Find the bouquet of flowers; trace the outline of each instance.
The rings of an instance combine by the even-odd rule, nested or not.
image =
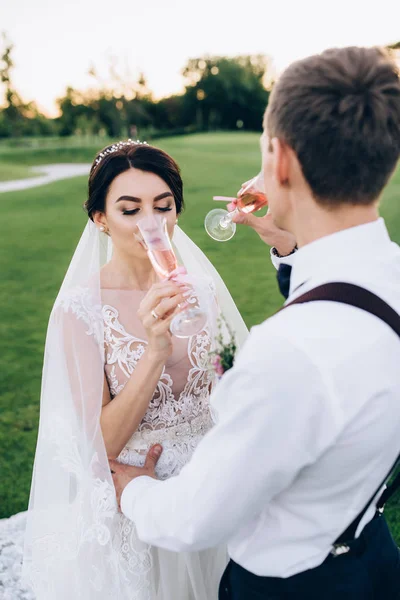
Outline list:
[[[233,366],[237,348],[234,333],[222,313],[218,320],[218,326],[219,332],[216,341],[216,349],[210,353],[212,367],[219,379],[220,377]],[[228,342],[224,341],[224,336],[223,332],[224,328],[228,335]]]

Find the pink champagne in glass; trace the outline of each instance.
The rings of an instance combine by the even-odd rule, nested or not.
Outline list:
[[[167,279],[178,266],[177,259],[173,250],[167,249],[161,249],[151,250],[149,247],[148,251],[148,255],[154,269],[160,277],[162,279]]]
[[[264,193],[255,191],[256,192],[246,192],[242,195],[238,197],[236,203],[236,207],[243,213],[247,214],[258,211],[267,205],[267,199]]]
[[[243,189],[241,194],[237,198],[221,196],[214,196],[213,199],[230,203],[234,201],[237,204],[235,210],[230,212],[222,209],[214,209],[207,214],[205,221],[205,227],[208,234],[217,241],[227,241],[232,238],[236,230],[236,225],[233,221],[234,216],[241,212],[247,214],[255,212],[267,206],[268,202],[266,196],[263,191],[263,180],[261,172],[259,175],[248,182]]]
[[[158,216],[144,217],[137,224],[139,230],[153,268],[162,280],[166,280],[178,268],[178,263],[168,233],[166,219]],[[197,294],[193,294],[193,298],[196,303],[184,309],[176,315],[171,322],[170,327],[170,332],[177,337],[182,338],[188,338],[200,332],[204,327],[207,321],[207,315],[201,308],[195,298]]]

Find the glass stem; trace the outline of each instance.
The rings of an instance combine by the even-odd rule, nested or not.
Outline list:
[[[237,207],[235,210],[230,212],[226,215],[220,219],[220,221],[219,225],[222,229],[226,229],[232,223],[234,216],[240,212],[240,211]]]

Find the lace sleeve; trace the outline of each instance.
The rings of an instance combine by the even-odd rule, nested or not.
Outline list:
[[[101,306],[96,307],[91,301],[89,290],[82,288],[62,300],[55,310],[55,317],[58,321],[60,334],[62,338],[62,353],[65,357],[65,366],[71,393],[77,415],[82,424],[88,412],[97,414],[99,409],[99,402],[103,397],[104,373],[104,353],[103,328]],[[101,391],[100,400],[97,394]]]
[[[37,597],[46,598],[61,597],[68,588],[68,597],[75,598],[91,597],[89,581],[85,589],[75,589],[75,581],[84,582],[88,572],[87,549],[93,547],[100,576],[108,571],[112,578],[108,565],[113,555],[111,528],[117,513],[116,498],[100,426],[100,419],[104,380],[104,357],[101,314],[83,290],[57,302],[50,318],[46,343],[45,364],[43,374],[39,431],[27,525],[24,564],[24,575],[34,588]],[[52,574],[47,581],[43,578],[42,573]],[[74,574],[67,576],[74,564]],[[63,581],[63,591],[56,586]],[[104,590],[109,584],[104,582]]]

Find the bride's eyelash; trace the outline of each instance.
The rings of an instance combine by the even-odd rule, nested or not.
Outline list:
[[[131,215],[138,214],[136,213],[140,210],[138,209],[134,209],[129,211],[125,210],[123,212],[124,215]]]
[[[123,211],[123,214],[126,215],[135,215],[140,210],[138,209],[132,209],[134,210],[126,211],[128,210]],[[172,209],[172,207],[156,207],[156,210],[163,212],[171,211]]]

